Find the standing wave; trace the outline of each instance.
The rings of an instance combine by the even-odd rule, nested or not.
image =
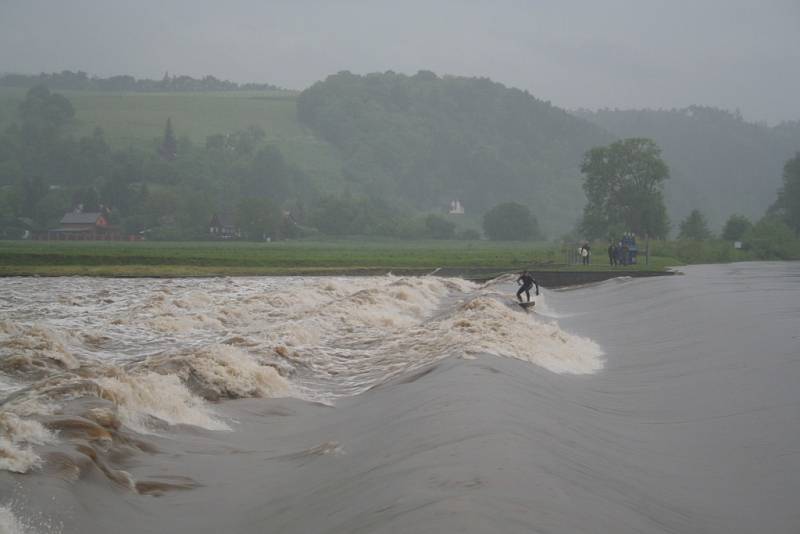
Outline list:
[[[16,282],[14,303],[25,302],[22,309],[0,308],[0,470],[18,473],[42,473],[74,484],[97,475],[114,487],[141,494],[154,495],[199,487],[194,478],[176,475],[168,480],[132,475],[128,458],[159,453],[159,439],[191,427],[203,432],[231,432],[236,424],[218,404],[231,399],[292,397],[331,404],[447,358],[472,359],[485,355],[520,360],[556,373],[585,374],[601,369],[603,352],[593,341],[562,331],[556,323],[534,313],[528,313],[511,302],[506,279],[480,285],[463,280],[432,277],[408,278],[390,276],[367,278],[221,279],[202,281],[92,281],[90,293],[85,279]],[[42,282],[59,295],[54,304]]]

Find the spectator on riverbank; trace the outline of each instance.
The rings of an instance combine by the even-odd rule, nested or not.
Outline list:
[[[591,255],[590,246],[588,243],[584,243],[580,249],[580,253],[582,260],[582,265],[590,265],[590,257]]]

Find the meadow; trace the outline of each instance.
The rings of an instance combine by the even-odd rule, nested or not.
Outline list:
[[[537,270],[582,270],[605,271],[611,269],[601,255],[589,266],[567,265],[565,249],[551,243],[429,240],[381,240],[334,239],[322,241],[294,241],[263,243],[233,242],[50,242],[0,241],[0,276],[25,275],[61,276],[72,275],[117,276],[195,276],[240,275],[339,274],[379,274],[390,272],[401,274],[423,274],[440,268],[443,273],[482,277],[529,268]],[[650,264],[617,268],[613,270],[663,270],[666,266],[680,263],[671,258],[651,258]]]
[[[265,141],[278,147],[288,160],[313,177],[328,177],[340,174],[341,160],[337,150],[299,123],[296,116],[296,93],[288,91],[242,91],[193,93],[185,92],[151,93],[80,91],[57,91],[71,102],[75,110],[75,118],[70,130],[77,137],[90,136],[96,127],[102,128],[109,145],[117,150],[132,147],[151,150],[163,135],[167,118],[171,118],[177,138],[190,138],[192,143],[204,145],[208,136],[233,132],[252,126],[260,127],[265,133]],[[25,99],[26,89],[0,87],[0,129],[4,129],[14,119],[19,103]]]

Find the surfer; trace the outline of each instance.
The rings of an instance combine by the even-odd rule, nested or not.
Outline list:
[[[522,302],[521,296],[524,291],[527,297],[527,302],[530,302],[530,290],[535,284],[536,288],[535,296],[539,296],[539,287],[538,283],[532,276],[528,271],[523,271],[517,280],[517,283],[522,285],[517,292],[516,295],[519,301]]]

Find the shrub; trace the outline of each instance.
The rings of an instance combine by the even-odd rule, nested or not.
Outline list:
[[[541,238],[537,220],[527,207],[517,203],[510,202],[497,205],[484,215],[483,226],[484,232],[490,240],[533,240]]]

